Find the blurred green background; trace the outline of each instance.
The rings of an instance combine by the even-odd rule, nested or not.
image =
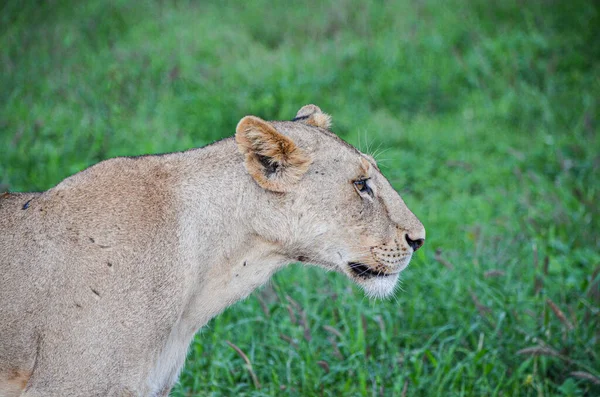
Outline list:
[[[598,131],[600,100],[600,7],[595,1],[369,1],[347,0],[319,2],[227,1],[88,1],[4,1],[0,8],[0,191],[46,190],[77,171],[108,157],[174,151],[201,146],[234,133],[236,122],[247,113],[270,119],[291,119],[303,104],[314,103],[333,116],[333,131],[365,152],[375,153],[383,171],[427,228],[428,241],[404,274],[401,291],[390,301],[369,301],[345,277],[295,265],[280,272],[268,286],[220,315],[197,335],[174,396],[212,395],[291,396],[600,396],[600,210],[600,142]],[[247,354],[252,371],[226,340]]]

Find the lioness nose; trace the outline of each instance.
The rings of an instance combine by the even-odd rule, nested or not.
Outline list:
[[[413,240],[408,236],[410,235],[406,234],[405,237],[406,240],[409,245],[413,250],[413,251],[417,251],[424,243],[424,239],[423,238],[419,238],[415,240]]]

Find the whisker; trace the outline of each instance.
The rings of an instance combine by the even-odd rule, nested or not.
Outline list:
[[[389,148],[384,148],[373,153],[372,157],[374,157],[378,163],[381,160],[377,157],[387,152],[392,149],[388,147]]]

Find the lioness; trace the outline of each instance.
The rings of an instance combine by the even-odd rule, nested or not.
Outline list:
[[[424,241],[426,231],[378,169],[375,161],[329,132],[330,118],[315,105],[302,107],[293,121],[265,121],[252,115],[241,118],[235,136],[202,148],[179,153],[111,159],[90,167],[43,193],[6,193],[0,199],[0,396],[167,396],[184,363],[188,346],[197,330],[226,307],[247,296],[284,265],[297,261],[344,273],[374,298],[392,294],[400,273]]]

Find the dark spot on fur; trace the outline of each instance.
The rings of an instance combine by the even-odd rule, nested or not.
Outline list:
[[[22,210],[27,210],[25,209],[29,208],[30,204],[30,202],[33,200],[31,199],[29,200],[22,206]]]
[[[82,307],[79,303],[75,303],[75,306],[78,308],[82,308]]]
[[[107,262],[107,265],[109,268],[113,266],[111,262]]]
[[[306,262],[308,261],[308,257],[304,256],[300,255],[302,256],[298,256],[297,259],[300,262]]]
[[[312,114],[310,115],[296,117],[290,121],[294,122],[308,119]]]
[[[91,237],[89,237],[89,239],[91,243],[95,243],[95,240]]]
[[[246,260],[245,262],[244,260],[243,266],[246,266],[247,264]]]
[[[28,381],[31,376],[32,372],[26,370],[18,369],[12,369],[8,370],[8,375],[7,379],[9,383],[16,385],[22,389],[26,387]],[[10,391],[10,385],[9,388]]]
[[[257,158],[265,170],[265,174],[270,175],[276,172],[278,172],[277,171],[279,167],[279,163],[271,161],[270,157],[259,155],[257,155]]]
[[[240,274],[236,274],[235,277],[238,277],[239,275]]]
[[[100,293],[96,290],[92,288],[91,287],[91,291],[99,297],[100,297]]]

